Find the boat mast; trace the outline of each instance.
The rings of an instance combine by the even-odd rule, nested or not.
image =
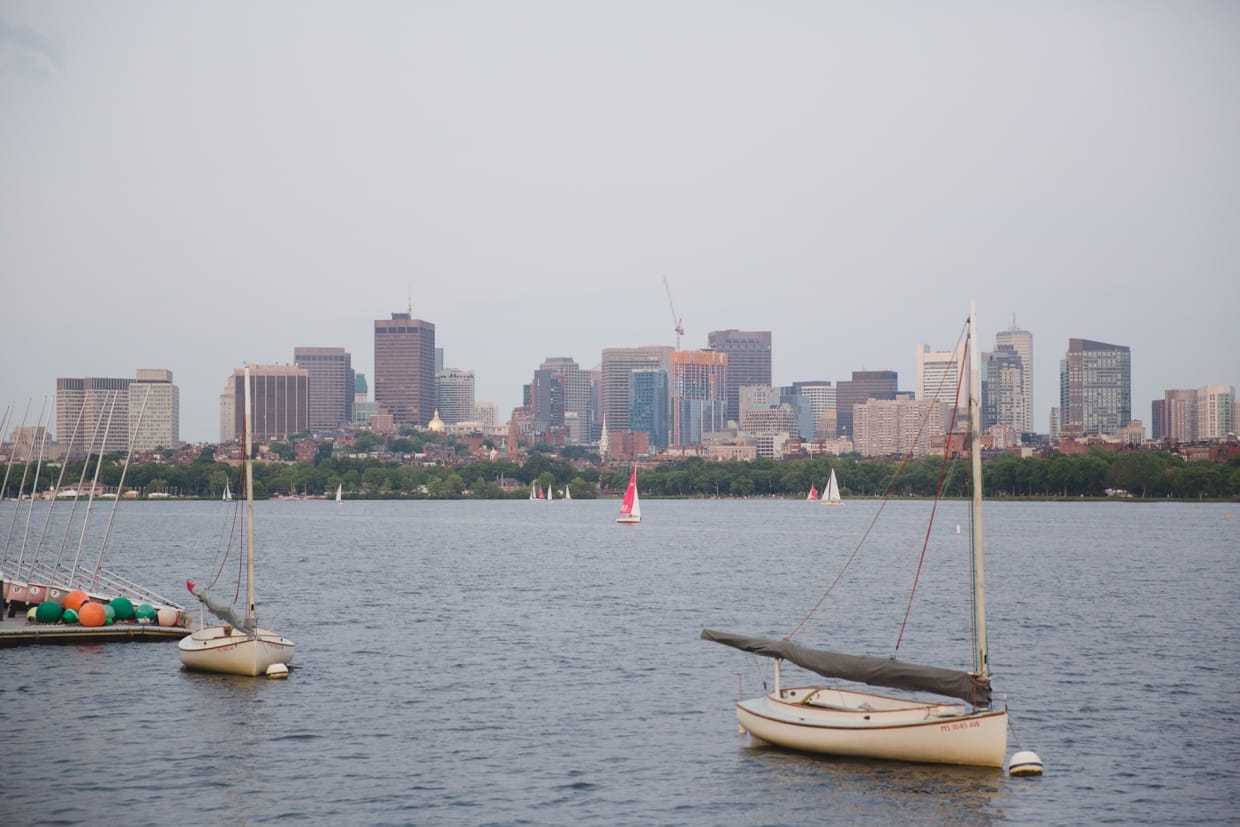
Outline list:
[[[980,398],[981,394],[980,359],[976,330],[976,317],[975,302],[970,302],[967,344],[969,351],[969,450],[972,494],[971,515],[972,534],[971,539],[976,640],[975,671],[981,679],[989,679],[988,647],[985,614],[983,552],[982,497],[982,466],[980,440]]]
[[[257,629],[254,580],[254,529],[253,478],[251,457],[252,445],[252,412],[250,368],[247,364],[244,374],[245,383],[244,398],[245,407],[244,416],[244,458],[246,494],[247,532],[247,610],[246,619],[251,628]]]

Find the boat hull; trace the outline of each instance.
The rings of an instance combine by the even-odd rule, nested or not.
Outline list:
[[[1007,751],[1007,711],[1001,707],[978,711],[959,704],[904,700],[865,692],[808,687],[788,690],[737,703],[737,717],[742,728],[753,736],[778,746],[809,752],[915,762],[1002,767]]]
[[[261,627],[253,637],[226,626],[211,626],[202,628],[181,639],[178,644],[181,661],[186,668],[194,670],[248,676],[259,676],[265,674],[268,668],[275,664],[289,664],[293,658],[295,644],[277,633]]]
[[[640,517],[635,517],[631,515],[624,515],[616,519],[616,522],[620,524],[639,524],[641,520]]]

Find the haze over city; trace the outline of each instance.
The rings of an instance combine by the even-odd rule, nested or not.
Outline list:
[[[602,348],[675,343],[666,274],[687,347],[705,347],[708,330],[772,330],[774,382],[847,379],[853,370],[898,370],[901,389],[913,389],[914,346],[950,349],[972,299],[978,300],[983,348],[1013,322],[1034,334],[1034,428],[1044,432],[1058,396],[1058,366],[1073,336],[1132,348],[1132,416],[1143,421],[1164,390],[1240,380],[1236,259],[1240,241],[1240,102],[1240,5],[1223,2],[1121,4],[753,4],[739,3],[209,4],[0,2],[0,317],[12,353],[0,380],[0,406],[53,397],[56,377],[131,376],[137,368],[169,368],[181,392],[181,439],[195,443],[219,438],[219,395],[230,373],[245,362],[290,363],[295,345],[345,347],[356,370],[373,377],[373,321],[404,311],[434,323],[446,366],[475,370],[477,399],[494,401],[505,420],[543,358],[569,355],[587,370],[599,364]]]

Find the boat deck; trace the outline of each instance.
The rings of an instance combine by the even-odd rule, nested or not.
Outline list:
[[[58,645],[91,644],[114,642],[146,642],[178,640],[189,634],[193,630],[180,626],[164,627],[153,624],[148,625],[124,623],[110,626],[86,627],[75,625],[29,623],[25,618],[9,618],[0,616],[0,649],[28,645]]]

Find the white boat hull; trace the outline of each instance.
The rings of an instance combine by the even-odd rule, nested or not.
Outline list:
[[[640,516],[624,515],[616,519],[616,522],[622,524],[638,524],[641,520]]]
[[[268,629],[259,628],[256,635],[252,637],[226,626],[204,627],[181,639],[178,644],[181,661],[185,667],[195,670],[249,676],[263,676],[269,667],[275,664],[289,664],[293,659],[295,643]]]
[[[1006,756],[1007,736],[1007,711],[1002,707],[978,711],[965,704],[915,701],[862,692],[814,687],[800,687],[737,703],[737,717],[742,728],[753,736],[779,746],[810,752],[916,762],[1002,767]]]

